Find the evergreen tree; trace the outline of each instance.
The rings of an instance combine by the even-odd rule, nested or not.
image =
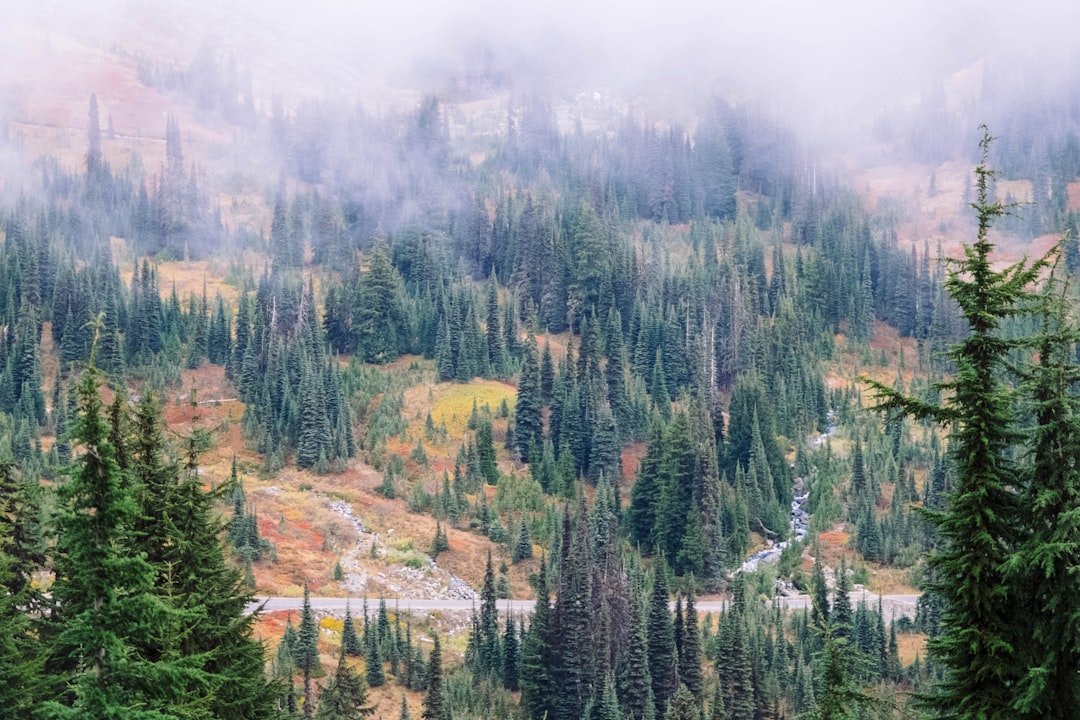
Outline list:
[[[385,682],[385,671],[383,665],[384,660],[381,639],[377,631],[369,629],[365,634],[365,669],[367,684],[371,687],[381,687]]]
[[[533,557],[533,544],[529,532],[528,522],[527,518],[523,517],[520,526],[519,534],[512,553],[512,562],[516,563]]]
[[[319,694],[317,710],[314,717],[318,720],[356,720],[373,715],[377,706],[367,706],[368,688],[362,676],[346,663],[346,653],[342,646],[337,666],[328,684]]]
[[[300,623],[295,645],[291,648],[296,666],[300,670],[314,671],[318,664],[318,630],[310,602],[309,590],[305,583],[304,601],[302,606]]]
[[[0,679],[0,704],[15,716],[30,717],[44,698],[41,668],[43,653],[40,632],[33,627],[30,613],[44,611],[42,594],[31,584],[33,573],[44,565],[43,545],[38,545],[33,517],[37,509],[32,502],[29,484],[17,476],[13,462],[0,461]]]
[[[698,620],[694,594],[691,581],[691,589],[687,596],[681,647],[678,660],[679,673],[680,681],[691,693],[699,706],[704,702],[704,683],[701,666],[702,659],[701,646],[701,633]]]
[[[493,276],[488,282],[486,325],[485,331],[486,343],[486,352],[492,377],[502,377],[506,374],[505,361],[506,350],[503,345],[503,335],[500,328],[500,318],[497,287]]]
[[[157,649],[172,647],[177,640],[172,631],[178,618],[153,594],[154,570],[147,560],[133,549],[132,537],[137,510],[128,483],[121,472],[103,415],[92,351],[90,364],[78,386],[78,417],[72,435],[82,450],[61,493],[62,508],[58,521],[57,556],[55,560],[57,576],[51,592],[63,613],[64,626],[53,643],[47,667],[51,674],[69,674],[68,691],[44,704],[44,712],[60,718],[166,718],[170,709],[187,706],[190,700],[181,695],[186,675],[174,661],[157,658]]]
[[[648,651],[649,668],[656,716],[661,718],[666,712],[668,703],[675,689],[675,670],[676,660],[674,638],[674,629],[668,606],[668,588],[664,563],[662,559],[656,565],[654,571],[653,585],[649,599],[647,623]]]
[[[701,720],[701,710],[698,702],[690,691],[684,686],[680,686],[673,697],[664,716],[664,720]]]
[[[522,640],[520,668],[520,681],[522,692],[522,703],[528,717],[532,720],[542,720],[553,712],[555,689],[551,672],[553,661],[551,646],[552,618],[547,580],[547,560],[541,560],[536,586],[536,602],[529,626]]]
[[[948,671],[933,701],[939,712],[960,719],[987,720],[1015,717],[1013,690],[1020,678],[1016,654],[1017,593],[1007,584],[1002,569],[1018,539],[1018,498],[1013,489],[1022,485],[1010,451],[1015,436],[1012,404],[1015,393],[1002,380],[1016,342],[1002,336],[1002,322],[1023,312],[1030,297],[1028,289],[1037,279],[1046,261],[1014,264],[998,271],[992,267],[989,232],[992,221],[1007,212],[1002,203],[989,201],[989,187],[994,175],[986,161],[991,139],[983,127],[982,162],[976,169],[977,240],[949,272],[946,286],[970,328],[969,335],[948,353],[958,372],[940,388],[951,397],[946,405],[935,405],[905,396],[879,383],[872,384],[886,406],[922,418],[931,418],[952,426],[951,443],[957,470],[956,489],[948,512],[928,514],[946,545],[930,559],[934,579],[931,590],[946,599],[941,634],[931,639],[929,649]]]
[[[648,642],[644,620],[642,616],[641,601],[637,598],[631,598],[629,625],[627,636],[627,648],[621,660],[618,678],[618,693],[623,713],[628,720],[644,720],[655,716],[649,665]]]
[[[491,553],[489,549],[481,592],[481,600],[480,613],[477,622],[478,627],[477,668],[480,674],[495,677],[499,675],[502,669],[500,641],[499,637],[497,601]]]
[[[348,602],[347,603],[346,612],[343,624],[342,635],[342,652],[347,655],[358,657],[362,651],[360,640],[356,632],[355,625]]]
[[[516,624],[512,616],[507,618],[505,631],[503,636],[502,649],[502,667],[501,678],[503,686],[510,691],[519,691],[519,643],[516,628]]]
[[[368,271],[362,274],[357,291],[356,304],[353,325],[357,353],[367,362],[387,362],[397,358],[402,342],[401,334],[400,281],[392,265],[390,251],[386,244],[380,242],[372,248]]]
[[[489,415],[478,416],[475,440],[475,446],[477,455],[478,469],[485,482],[490,485],[498,485],[499,473],[496,462],[496,457],[492,434],[492,424]]]
[[[1036,421],[1030,464],[1025,470],[1026,480],[1021,496],[1030,532],[1006,563],[1007,581],[1025,589],[1022,600],[1031,611],[1023,615],[1032,625],[1030,632],[1025,632],[1019,644],[1026,673],[1019,683],[1013,705],[1018,717],[1033,718],[1043,717],[1080,718],[1080,577],[1075,569],[1080,565],[1080,406],[1072,390],[1080,379],[1080,370],[1073,351],[1080,339],[1080,331],[1070,318],[1068,298],[1052,277],[1044,289],[1043,329],[1038,341],[1039,358],[1028,382]]]
[[[535,449],[543,447],[543,433],[542,408],[543,401],[539,363],[537,362],[536,338],[530,334],[525,346],[524,357],[519,379],[515,412],[514,443],[524,462],[535,462],[539,458],[531,458],[529,453]]]
[[[553,361],[551,353],[551,344],[549,340],[545,340],[540,362],[540,400],[542,404],[547,405],[551,402],[553,391],[555,374]]]
[[[178,466],[165,461],[161,409],[149,394],[140,403],[136,415],[131,464],[136,483],[140,520],[137,526],[137,544],[156,570],[155,590],[162,600],[182,613],[180,640],[171,651],[205,673],[203,692],[209,697],[208,707],[214,718],[262,718],[275,704],[277,688],[265,681],[263,645],[252,637],[257,616],[246,611],[254,599],[235,566],[225,563],[221,541],[223,523],[218,519],[216,505],[221,492],[206,492],[198,470],[198,448],[202,435],[197,428],[185,439],[187,459],[182,477],[177,478]]]
[[[433,634],[433,647],[427,663],[427,691],[424,698],[422,716],[423,720],[450,720],[451,716],[449,704],[444,692],[441,650],[438,634]]]

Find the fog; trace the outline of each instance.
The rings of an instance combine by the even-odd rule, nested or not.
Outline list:
[[[1070,38],[1080,19],[1080,3],[1042,1],[1037,3],[833,0],[818,2],[772,0],[750,3],[672,1],[661,3],[555,0],[539,3],[515,3],[498,0],[397,0],[226,1],[102,0],[84,4],[68,0],[9,0],[0,58],[7,82],[33,70],[17,35],[37,29],[78,38],[105,49],[117,44],[142,55],[182,63],[206,42],[234,56],[253,72],[256,92],[265,99],[274,91],[295,99],[307,96],[354,95],[370,103],[390,102],[398,90],[446,94],[471,76],[470,93],[508,89],[570,94],[585,90],[607,89],[629,99],[652,99],[677,116],[698,106],[702,98],[718,94],[735,103],[752,102],[767,108],[813,135],[842,137],[882,112],[910,102],[981,59],[993,61],[992,69],[1017,75],[1021,87],[1059,80],[1075,55]]]

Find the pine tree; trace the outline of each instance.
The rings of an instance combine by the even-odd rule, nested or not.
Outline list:
[[[315,705],[311,684],[312,676],[319,667],[318,648],[318,632],[311,606],[308,586],[305,582],[300,625],[296,642],[291,649],[297,669],[302,670],[304,678],[304,717],[311,717],[314,711]]]
[[[919,418],[930,418],[952,426],[951,442],[956,466],[956,489],[948,512],[928,514],[946,544],[930,561],[934,579],[931,590],[947,600],[942,623],[943,633],[931,639],[929,649],[949,672],[933,700],[935,708],[952,718],[990,720],[1015,717],[1013,689],[1018,681],[1019,667],[1015,657],[1017,600],[1003,576],[1003,566],[1018,540],[1018,497],[1012,490],[1022,484],[1010,451],[1015,436],[1012,404],[1015,393],[1001,379],[1017,342],[1002,337],[1001,327],[1004,320],[1024,312],[1031,293],[1026,289],[1036,281],[1046,262],[1018,263],[997,271],[992,267],[989,232],[992,220],[1007,213],[1003,204],[989,201],[989,187],[995,173],[986,165],[991,139],[984,125],[981,163],[976,169],[977,238],[950,270],[945,284],[969,326],[969,335],[948,352],[957,369],[955,376],[940,387],[951,398],[946,405],[929,404],[903,395],[879,383],[871,383],[887,409],[896,409]]]

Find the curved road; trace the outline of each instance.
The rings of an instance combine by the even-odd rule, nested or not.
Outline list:
[[[468,611],[479,606],[479,600],[386,598],[386,606],[415,611]],[[897,616],[905,615],[913,618],[919,594],[886,594],[881,597],[886,616],[890,611]],[[303,603],[303,598],[274,596],[259,598],[246,609],[251,612],[262,605],[263,612],[299,611]],[[364,597],[349,598],[337,597],[310,597],[312,609],[333,613],[344,613],[347,602],[354,608],[362,608]],[[499,611],[531,612],[535,604],[534,600],[498,600]],[[780,597],[781,605],[787,609],[804,609],[810,607],[810,595],[796,595]],[[722,611],[730,601],[724,600],[699,600],[695,606],[699,613]],[[878,604],[878,594],[860,590],[851,593],[850,598],[853,606],[862,601],[873,607]],[[378,604],[379,598],[367,598],[370,607]]]

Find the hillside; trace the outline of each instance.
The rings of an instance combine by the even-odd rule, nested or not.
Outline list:
[[[675,51],[659,43],[613,76],[606,39],[578,45],[566,28],[564,57],[547,59],[531,28],[484,36],[505,18],[494,12],[456,44],[442,37],[476,17],[419,30],[392,9],[352,34],[330,6],[304,14],[201,2],[174,8],[121,0],[82,10],[21,6],[0,36],[0,479],[0,584],[0,669],[22,686],[0,697],[24,713],[154,712],[166,717],[323,717],[355,670],[377,715],[575,720],[581,717],[808,717],[855,695],[907,712],[948,673],[966,672],[949,642],[979,604],[940,577],[941,568],[980,569],[1008,588],[1034,580],[1012,562],[1060,546],[1037,597],[1047,608],[1068,595],[1069,523],[1074,473],[1049,454],[1069,437],[1073,394],[1046,378],[1072,372],[1071,293],[1054,285],[1080,268],[1080,155],[1073,89],[1020,91],[1036,71],[993,55],[952,58],[887,100],[854,85],[803,116],[790,108],[804,93],[749,95],[755,73],[715,81],[709,92],[654,80]],[[1015,639],[1012,662],[993,666],[1001,687],[1021,686],[1040,655],[1030,640],[1070,631],[1032,618],[986,630]],[[251,596],[306,597],[350,597],[350,614],[278,611],[244,619]],[[983,564],[955,561],[955,546],[985,509],[997,534]],[[880,595],[921,595],[914,616],[886,617],[896,606],[858,601],[861,588]],[[1001,131],[973,175],[973,121],[997,121]],[[396,600],[474,600],[475,611],[408,612]],[[495,598],[539,601],[527,618],[497,613]],[[964,524],[965,492],[984,480],[988,499]],[[972,421],[984,398],[1006,398],[985,426]],[[994,446],[985,475],[960,449]],[[845,147],[827,109],[853,117]],[[769,604],[778,594],[810,596],[788,612]],[[698,615],[696,601],[724,601],[723,610]],[[1050,476],[1055,503],[1036,499]],[[410,43],[377,40],[396,28]]]

